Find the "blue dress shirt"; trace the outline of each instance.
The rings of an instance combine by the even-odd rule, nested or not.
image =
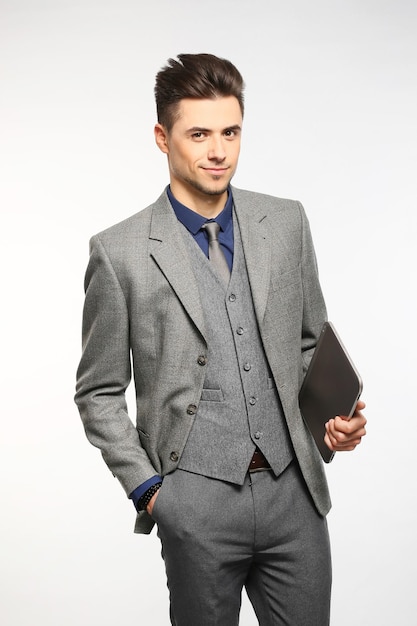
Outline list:
[[[167,192],[168,197],[178,220],[183,224],[192,235],[206,256],[208,257],[208,237],[206,232],[202,227],[205,223],[214,221],[218,223],[220,227],[219,236],[218,235],[219,243],[225,255],[230,271],[232,270],[234,245],[232,212],[233,210],[233,199],[230,187],[228,190],[228,197],[224,208],[220,214],[214,219],[208,219],[193,211],[174,198],[169,186]]]

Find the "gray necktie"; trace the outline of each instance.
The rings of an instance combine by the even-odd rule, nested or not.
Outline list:
[[[224,254],[220,246],[218,239],[218,235],[220,228],[219,224],[215,222],[207,222],[202,227],[208,233],[209,247],[209,259],[219,274],[224,283],[228,285],[230,277],[230,271]]]

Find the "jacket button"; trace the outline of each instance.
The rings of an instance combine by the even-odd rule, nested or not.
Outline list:
[[[245,363],[243,367],[243,369],[247,372],[251,370],[251,364],[249,363]]]
[[[197,360],[197,363],[202,366],[206,365],[207,361],[207,359],[204,355],[200,355]]]
[[[244,331],[243,327],[238,327],[236,331],[238,335],[243,335]]]
[[[193,404],[189,404],[187,408],[187,414],[190,415],[194,415],[197,411],[197,406]]]
[[[170,460],[174,462],[177,462],[179,458],[179,456],[178,452],[174,451],[172,451],[170,455]]]
[[[257,441],[258,440],[262,437],[262,433],[259,431],[257,431],[256,433],[255,431],[254,437]]]
[[[257,398],[253,396],[251,396],[249,400],[249,404],[253,406],[256,404],[257,400]]]

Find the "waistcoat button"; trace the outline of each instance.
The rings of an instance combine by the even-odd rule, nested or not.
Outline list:
[[[197,360],[197,363],[202,366],[206,365],[207,361],[207,359],[204,355],[200,355]]]
[[[236,295],[233,293],[229,295],[229,301],[231,302],[235,302],[236,300]]]
[[[170,460],[174,462],[177,462],[179,458],[179,456],[178,452],[174,451],[172,451],[170,455]]]
[[[197,410],[197,406],[193,404],[189,404],[187,408],[187,414],[189,415],[193,415],[195,414]]]
[[[258,431],[254,434],[254,438],[258,440],[261,438],[262,434],[260,431]]]
[[[238,335],[243,335],[244,331],[245,330],[241,327],[238,327],[236,332],[237,332]]]
[[[256,397],[252,396],[251,396],[249,400],[250,405],[255,405],[257,401]]]
[[[251,366],[250,363],[245,363],[243,367],[243,369],[247,372],[251,370]]]

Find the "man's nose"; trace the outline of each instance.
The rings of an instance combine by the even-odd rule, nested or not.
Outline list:
[[[224,139],[219,136],[212,136],[210,139],[208,154],[208,158],[211,160],[222,161],[226,158],[226,153],[224,143]]]

